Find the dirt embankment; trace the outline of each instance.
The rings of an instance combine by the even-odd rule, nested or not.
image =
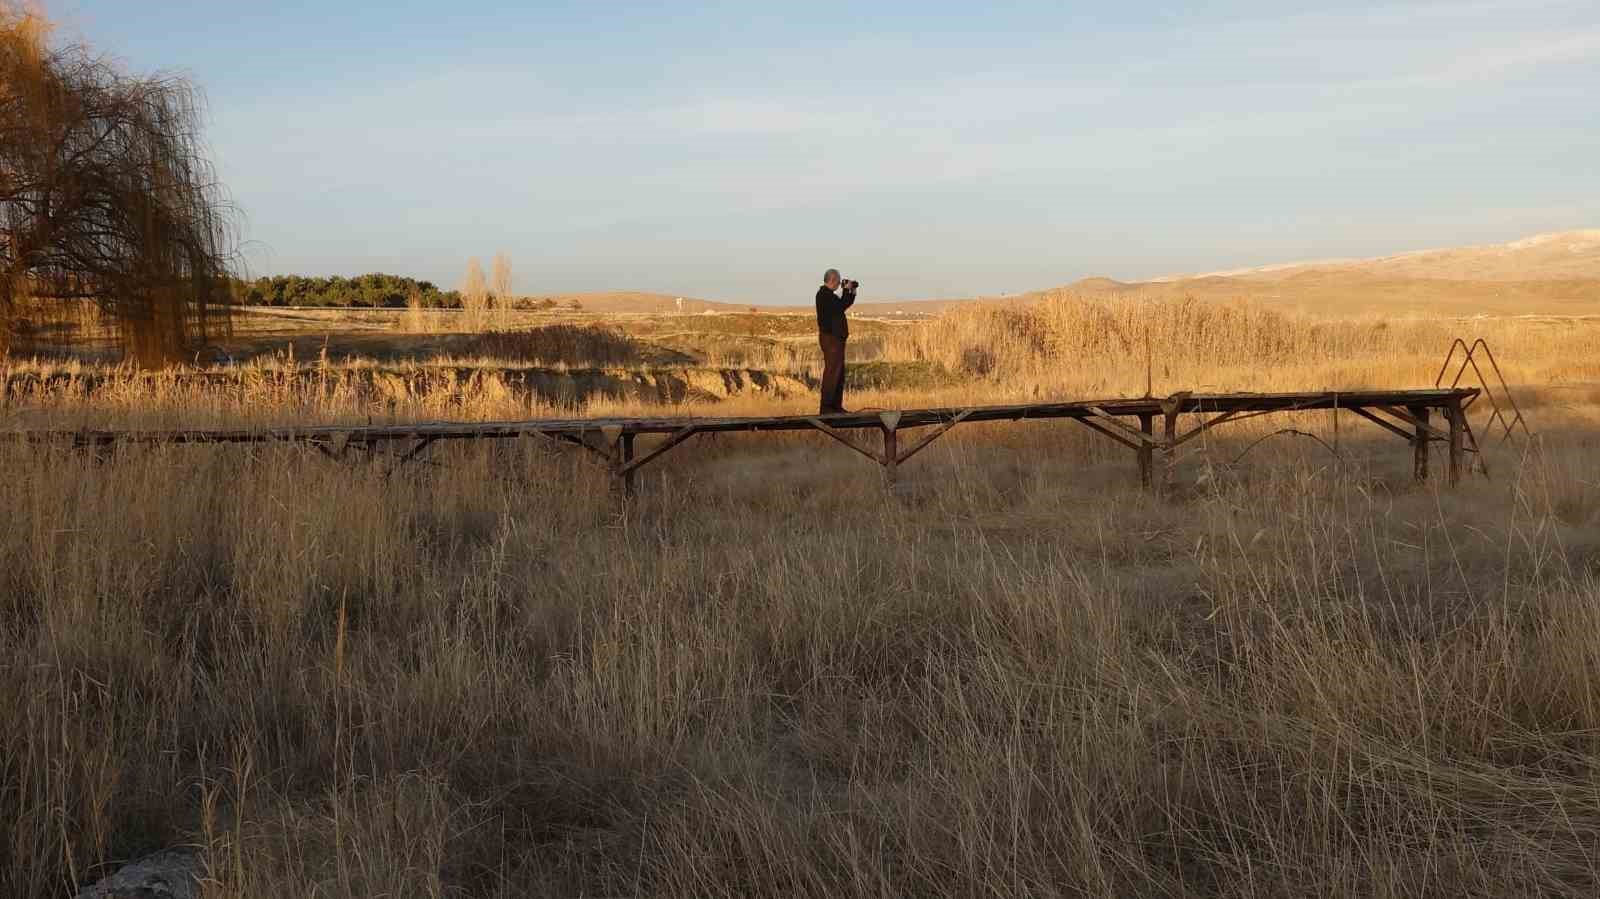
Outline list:
[[[419,367],[412,369],[363,368],[202,370],[151,373],[118,371],[11,372],[0,381],[5,401],[18,402],[50,396],[86,396],[126,389],[182,391],[191,388],[229,389],[266,396],[346,395],[378,402],[445,396],[503,396],[560,405],[577,404],[599,399],[628,400],[655,403],[712,402],[753,393],[779,398],[806,393],[816,387],[810,376],[774,373],[755,369],[703,368],[639,369],[609,368],[574,369],[542,368]]]

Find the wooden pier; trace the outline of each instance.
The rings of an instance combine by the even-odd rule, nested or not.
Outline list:
[[[59,444],[101,452],[122,445],[299,443],[339,460],[353,451],[395,447],[395,467],[414,459],[438,441],[507,439],[534,436],[571,443],[597,455],[630,492],[639,470],[700,433],[818,430],[878,464],[892,482],[899,466],[959,424],[1050,419],[1071,420],[1133,452],[1141,485],[1155,486],[1157,459],[1162,460],[1162,484],[1173,482],[1179,447],[1221,425],[1276,413],[1343,409],[1407,441],[1412,447],[1415,478],[1428,479],[1431,444],[1438,441],[1447,447],[1449,484],[1459,482],[1466,454],[1478,449],[1465,413],[1480,390],[1458,388],[1421,390],[1276,393],[1176,393],[1166,397],[849,413],[824,416],[701,417],[566,419],[233,429],[0,431],[0,441]],[[851,435],[862,431],[878,433],[876,444],[859,442]]]

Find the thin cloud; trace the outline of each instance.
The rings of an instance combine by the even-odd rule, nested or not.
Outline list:
[[[1596,192],[1593,165],[1548,148],[1592,146],[1600,134],[1578,116],[1545,116],[1540,101],[1597,88],[1600,24],[1591,5],[1492,2],[1384,6],[1094,35],[1063,33],[1058,45],[1035,53],[1036,34],[1010,37],[1031,52],[1009,52],[998,43],[960,57],[910,47],[907,34],[862,34],[853,39],[862,63],[819,74],[803,67],[814,51],[795,47],[721,71],[701,58],[632,74],[619,62],[602,85],[584,78],[592,59],[559,57],[479,63],[445,54],[408,76],[353,79],[330,95],[265,93],[216,104],[225,173],[286,266],[305,254],[393,241],[422,258],[446,258],[476,233],[502,228],[567,257],[640,256],[669,238],[730,250],[756,267],[770,266],[822,221],[828,234],[870,211],[869,237],[915,234],[933,277],[951,270],[942,257],[989,240],[994,268],[1027,266],[1039,243],[1106,226],[1179,232],[1203,217],[1209,224],[1173,240],[1263,242],[1261,222],[1295,213],[1311,228],[1378,230],[1383,216],[1447,223],[1479,202],[1498,209]],[[1473,127],[1510,117],[1518,123],[1493,142],[1471,139]],[[1453,191],[1449,181],[1467,170],[1518,172]],[[272,172],[299,170],[301,195],[287,196]],[[777,240],[748,228],[752,221],[794,230]],[[1270,180],[1296,192],[1291,198],[1260,186]],[[340,225],[312,235],[306,220]]]
[[[1600,62],[1600,28],[1586,33],[1533,35],[1516,45],[1499,47],[1476,53],[1469,58],[1425,76],[1423,80],[1430,84],[1454,85],[1541,66],[1579,61]]]

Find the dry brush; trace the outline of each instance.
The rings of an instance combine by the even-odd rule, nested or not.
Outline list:
[[[1495,457],[1497,476],[1450,493],[1412,487],[1404,455],[1347,430],[1339,461],[1316,448],[1269,441],[1240,465],[1219,464],[1263,432],[1249,424],[1200,448],[1180,503],[1161,505],[1125,487],[1127,459],[1065,423],[962,429],[920,457],[891,498],[871,470],[819,437],[710,438],[650,475],[641,500],[618,505],[601,470],[546,446],[460,448],[399,476],[294,451],[171,447],[98,460],[4,448],[0,497],[0,894],[61,895],[116,860],[187,841],[208,849],[211,896],[842,895],[1589,895],[1600,880],[1595,627],[1600,624],[1600,494],[1587,473],[1592,398],[1542,405],[1543,444]],[[980,312],[888,338],[883,352],[958,357],[964,339],[986,339],[1004,352],[969,395],[1027,391],[1028,379],[1066,370],[1058,386],[1106,377],[1143,333],[1172,358],[1174,377],[1196,375],[1206,353],[1265,390],[1308,376],[1298,354],[1327,336],[1368,373],[1420,369],[1407,346],[1451,324],[1317,323],[1248,310],[1068,306]],[[304,404],[291,393],[169,385],[128,376],[111,390],[19,396],[10,411],[62,421],[282,418],[354,420],[384,409],[345,391]],[[1528,379],[1570,375],[1590,332],[1497,323]],[[585,348],[579,334],[549,334],[549,347],[505,337],[508,353]],[[486,418],[516,411],[485,391],[461,411]]]

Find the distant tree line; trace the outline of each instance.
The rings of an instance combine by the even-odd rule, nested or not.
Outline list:
[[[443,290],[430,281],[382,273],[372,273],[351,277],[337,276],[317,277],[281,275],[232,282],[233,303],[248,306],[283,306],[370,308],[461,309],[486,324],[498,314],[512,310],[548,311],[559,308],[555,298],[515,296],[510,259],[502,253],[494,258],[492,278],[485,275],[479,259],[471,259],[460,290]],[[569,299],[559,307],[571,310],[582,309],[577,299]]]
[[[380,273],[353,276],[307,277],[296,275],[281,275],[236,282],[234,294],[239,304],[260,306],[304,306],[390,308],[403,308],[413,303],[424,308],[461,308],[463,299],[459,291],[444,291],[430,281]]]

